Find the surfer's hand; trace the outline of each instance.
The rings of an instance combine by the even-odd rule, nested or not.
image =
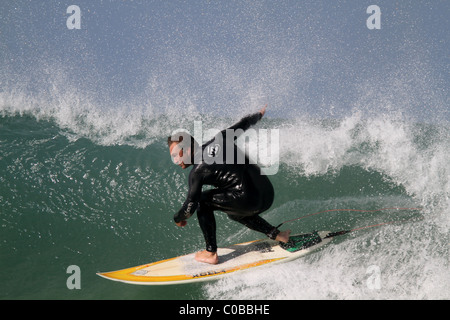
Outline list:
[[[177,226],[182,227],[186,226],[187,225],[187,221],[186,220],[182,220],[182,221],[176,223]]]
[[[267,104],[260,110],[261,116],[264,116],[267,105]]]

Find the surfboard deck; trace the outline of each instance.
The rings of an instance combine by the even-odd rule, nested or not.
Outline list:
[[[291,236],[289,242],[285,244],[269,239],[252,241],[233,245],[228,248],[218,248],[219,262],[217,265],[213,265],[205,263],[197,262],[194,258],[195,253],[116,271],[99,273],[97,275],[110,280],[139,285],[165,285],[217,280],[223,276],[265,265],[290,261],[301,257],[325,245],[331,241],[333,237],[326,237],[330,231],[319,231],[311,233],[295,235]]]

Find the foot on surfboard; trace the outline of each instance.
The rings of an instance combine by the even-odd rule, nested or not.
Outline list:
[[[199,261],[200,262],[212,264],[218,264],[218,257],[217,252],[211,252],[204,250],[205,251],[200,251],[195,254],[195,260]]]
[[[287,231],[283,231],[278,234],[275,240],[280,242],[287,243],[289,240],[290,235],[291,231],[292,230],[285,230]]]

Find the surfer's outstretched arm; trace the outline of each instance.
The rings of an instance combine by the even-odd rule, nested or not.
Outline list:
[[[238,122],[230,127],[226,129],[221,131],[218,135],[221,135],[224,139],[226,136],[227,129],[233,131],[234,139],[235,140],[237,139],[239,135],[245,131],[253,125],[254,125],[264,116],[267,105],[265,105],[259,112],[249,115],[248,115],[243,118]],[[217,136],[216,136],[203,145],[207,145],[216,139]],[[239,130],[240,128],[241,132],[239,134]]]
[[[233,130],[235,131],[239,129],[245,131],[249,128],[254,125],[264,116],[267,105],[265,105],[259,112],[249,115],[248,115],[243,118],[238,122],[227,129],[221,132],[224,133],[228,130]],[[235,140],[237,137],[237,135],[235,135]]]
[[[231,129],[235,130],[238,129],[247,130],[250,126],[254,125],[264,116],[267,105],[266,105],[258,112],[247,116],[241,119],[240,121],[229,128],[227,129]]]

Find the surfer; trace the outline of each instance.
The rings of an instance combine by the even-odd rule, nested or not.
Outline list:
[[[188,218],[197,211],[198,221],[206,242],[206,250],[197,252],[194,258],[198,261],[217,265],[218,261],[216,238],[216,224],[214,211],[221,211],[226,213],[230,219],[241,223],[251,229],[265,234],[271,239],[278,241],[285,242],[289,241],[290,230],[281,232],[262,218],[260,214],[269,209],[272,204],[274,196],[274,188],[266,175],[261,174],[261,169],[255,164],[250,164],[248,158],[235,144],[237,133],[241,133],[257,123],[265,114],[266,105],[259,112],[245,117],[233,126],[222,131],[211,140],[200,147],[193,137],[186,133],[179,133],[168,138],[168,145],[173,162],[184,169],[193,166],[189,176],[189,188],[187,198],[182,207],[174,216],[174,220],[177,226],[182,227],[186,226]],[[203,185],[210,185],[216,188],[202,192]],[[235,152],[231,156],[226,153]]]

